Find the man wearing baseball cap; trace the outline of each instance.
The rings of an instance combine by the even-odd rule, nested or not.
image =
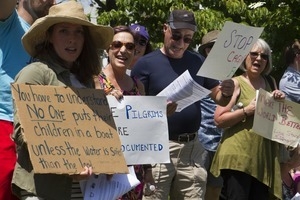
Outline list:
[[[204,61],[204,57],[195,52],[187,50],[193,39],[194,34],[197,30],[196,20],[193,12],[185,10],[173,10],[170,15],[167,21],[163,26],[164,41],[162,47],[144,56],[138,60],[132,71],[131,75],[138,78],[144,83],[146,95],[155,96],[171,83],[183,73],[188,70],[191,76],[197,83],[211,91],[210,97],[217,103],[224,106],[230,101],[234,88],[234,84],[232,80],[224,80],[220,86],[219,81],[212,79],[196,75]],[[170,163],[153,163],[152,168],[152,172],[156,185],[156,189],[148,196],[144,195],[143,199],[204,199],[206,183],[207,172],[201,159],[204,149],[199,141],[197,132],[199,128],[201,120],[200,102],[196,102],[179,112],[175,112],[177,105],[176,103],[168,100],[167,105],[168,127],[169,139]]]

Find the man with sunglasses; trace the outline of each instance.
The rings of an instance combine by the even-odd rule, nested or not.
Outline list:
[[[16,155],[15,144],[11,138],[11,135],[13,131],[13,111],[12,98],[10,84],[14,79],[16,74],[30,61],[30,57],[24,49],[21,42],[21,38],[25,32],[29,29],[30,25],[38,18],[46,15],[49,9],[55,1],[51,0],[1,0],[0,3],[0,76],[0,141],[1,139],[0,147],[0,161],[1,165],[0,182],[0,200],[11,200],[18,199],[11,193],[11,181],[16,160]]]
[[[194,80],[199,84],[211,90],[211,98],[221,105],[226,105],[231,98],[234,88],[233,80],[226,80],[219,84],[219,81],[199,76],[196,75],[204,61],[204,57],[197,53],[187,50],[197,29],[195,18],[192,12],[185,10],[175,10],[171,12],[168,21],[163,25],[164,41],[163,47],[144,56],[138,60],[132,71],[131,75],[137,77],[144,83],[146,94],[155,96],[183,73],[188,70]],[[171,163],[153,164],[152,172],[156,185],[156,190],[149,196],[144,195],[143,199],[204,199],[207,173],[201,158],[204,150],[198,139],[197,134],[201,120],[201,113],[199,101],[187,107],[180,112],[175,113],[176,107],[176,102],[168,102],[167,106],[169,137],[169,143]]]

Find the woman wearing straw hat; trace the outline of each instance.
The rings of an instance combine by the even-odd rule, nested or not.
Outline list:
[[[9,200],[18,200],[12,193],[11,188],[11,183],[14,167],[17,159],[15,143],[11,139],[11,135],[13,131],[13,106],[11,89],[10,87],[17,73],[27,64],[30,59],[30,57],[24,49],[21,42],[21,38],[31,25],[37,18],[45,16],[54,2],[54,0],[42,0],[44,1],[36,0],[1,0],[0,3],[0,76],[0,134],[1,141],[0,146],[0,161],[1,165],[0,182],[0,199]]]
[[[76,87],[80,85],[91,88],[94,87],[93,75],[99,74],[101,67],[98,54],[97,53],[99,49],[107,49],[112,40],[113,30],[111,27],[95,25],[89,22],[80,3],[73,1],[69,1],[51,7],[48,15],[35,21],[27,33],[23,36],[22,41],[25,49],[36,61],[25,67],[15,78],[16,83],[24,83],[44,85],[65,86],[72,86]],[[13,177],[13,191],[22,199],[33,199],[62,200],[71,199],[71,195],[72,177],[71,176],[55,174],[35,174],[32,167],[26,145],[21,132],[21,127],[18,118],[18,110],[15,111],[14,132],[14,139],[17,144],[18,158]],[[91,173],[91,168],[86,167],[82,173],[83,177]]]

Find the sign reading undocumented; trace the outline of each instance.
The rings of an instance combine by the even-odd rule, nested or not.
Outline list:
[[[127,165],[142,164],[165,163],[170,163],[169,154],[169,145],[168,128],[166,112],[167,104],[167,97],[147,96],[125,96],[120,102],[113,96],[107,96],[108,101],[112,111],[112,114],[114,118],[121,141],[121,148],[126,160]]]

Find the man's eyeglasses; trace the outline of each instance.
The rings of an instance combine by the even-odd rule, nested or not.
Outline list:
[[[148,42],[146,41],[148,40],[141,39],[139,40],[137,40],[136,43],[137,44],[141,46],[146,46]]]
[[[261,58],[266,61],[269,59],[269,55],[262,53],[255,52],[251,52],[249,53],[251,58],[255,58],[255,59],[260,55]]]
[[[114,41],[111,43],[111,47],[115,49],[119,49],[123,46],[125,46],[126,49],[130,51],[134,50],[135,48],[135,44],[130,42],[126,43],[124,43],[120,41]]]
[[[194,40],[191,38],[182,36],[181,33],[174,31],[172,31],[171,27],[170,29],[172,35],[171,37],[174,41],[178,41],[182,39],[183,38],[184,43],[189,44]]]

